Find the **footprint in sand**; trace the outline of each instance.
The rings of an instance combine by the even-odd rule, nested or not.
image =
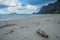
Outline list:
[[[25,27],[21,27],[19,28],[23,28]]]
[[[40,25],[40,22],[33,22],[33,24],[38,25]]]
[[[47,21],[51,21],[51,19],[46,19],[48,20],[44,20]]]
[[[28,26],[26,25],[21,25],[23,26],[19,28],[28,28]]]
[[[2,36],[10,34],[14,32],[14,30],[12,30],[8,32],[1,35]]]
[[[17,24],[5,24],[1,26],[0,25],[0,29],[4,28],[5,27],[13,26]]]
[[[60,24],[60,21],[55,21],[52,23]]]
[[[57,24],[60,24],[60,21],[57,21]]]

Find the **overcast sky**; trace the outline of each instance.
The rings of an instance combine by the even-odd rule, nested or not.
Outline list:
[[[0,0],[0,14],[7,14],[17,12],[15,13],[22,14],[30,14],[34,12],[38,12],[43,5],[48,5],[49,3],[53,3],[57,0]]]

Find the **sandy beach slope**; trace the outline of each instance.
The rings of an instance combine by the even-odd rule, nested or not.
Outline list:
[[[60,40],[60,14],[53,14],[45,16],[40,17],[42,16],[31,17],[18,19],[10,20],[5,21],[5,22],[0,24],[0,40],[56,40]],[[46,32],[49,36],[49,38],[47,39],[48,38],[44,38],[37,34],[36,31],[39,29],[41,29]]]

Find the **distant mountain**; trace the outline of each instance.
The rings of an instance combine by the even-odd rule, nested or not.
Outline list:
[[[0,4],[0,9],[7,7],[9,6]]]
[[[39,12],[36,14],[53,14],[60,13],[60,0],[58,0],[54,3],[51,3],[46,6],[43,6]]]

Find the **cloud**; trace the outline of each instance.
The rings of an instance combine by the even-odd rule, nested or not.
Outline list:
[[[17,0],[0,0],[0,4],[2,4],[10,6],[16,6],[17,5],[19,1]]]
[[[28,4],[24,7],[31,11],[36,12],[38,8],[37,6],[33,6],[33,5]]]
[[[32,13],[36,11],[37,7],[30,4],[26,4],[25,6],[24,4],[21,3],[18,0],[0,0],[1,3],[0,4],[3,5],[3,7],[2,6],[0,7],[1,9],[0,9],[0,13],[13,13],[16,12],[16,13],[21,13],[21,14],[23,13],[24,15],[25,13],[28,14],[29,13],[29,14]],[[7,7],[7,6],[9,6]],[[6,6],[5,5],[6,5]],[[1,7],[2,7],[2,8]],[[3,9],[4,8],[4,9]]]
[[[36,11],[37,9],[37,7],[29,4],[28,4],[24,6],[20,5],[18,5],[14,7],[8,7],[7,9],[10,14],[11,12],[14,13],[12,12],[23,13],[32,13]]]
[[[25,7],[30,10],[36,10],[37,8],[37,7],[29,4],[28,3]]]

